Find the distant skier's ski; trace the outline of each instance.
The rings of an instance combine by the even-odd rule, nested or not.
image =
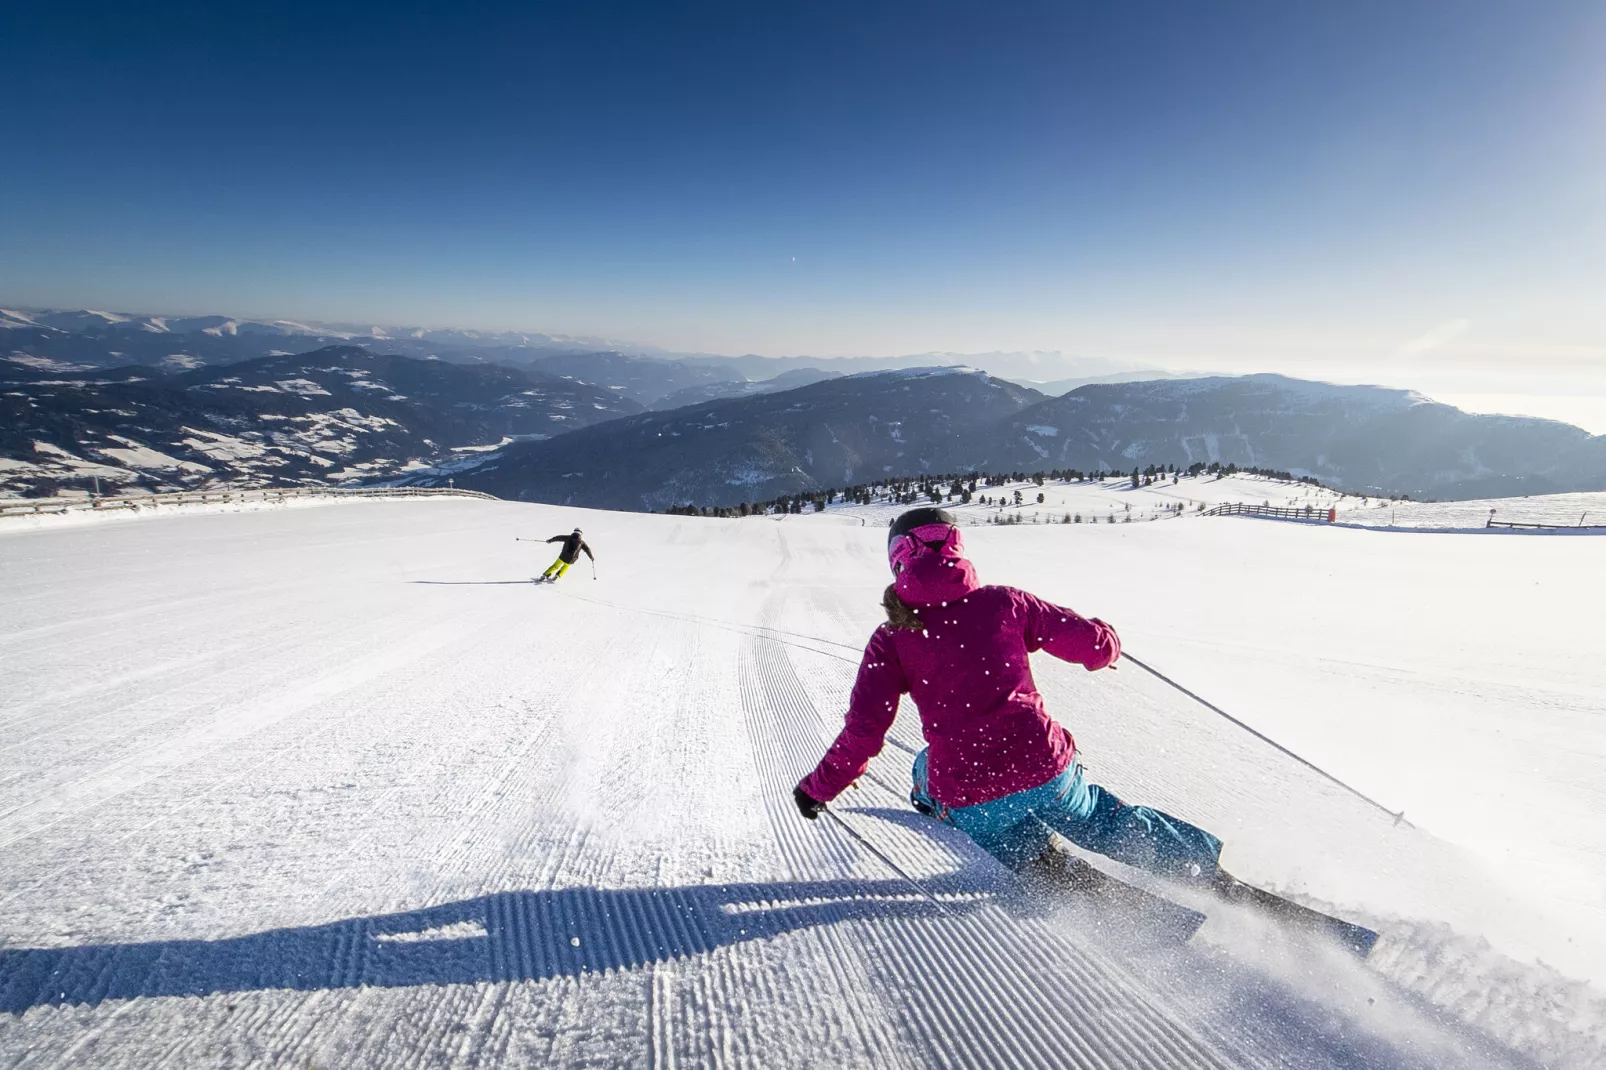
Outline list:
[[[1225,902],[1251,907],[1290,929],[1315,935],[1334,941],[1361,959],[1366,959],[1380,935],[1362,926],[1331,916],[1233,878],[1228,878],[1215,886],[1216,893]]]
[[[1063,897],[1086,901],[1101,913],[1117,921],[1123,931],[1170,943],[1186,943],[1206,920],[1205,914],[1173,902],[1106,873],[1075,854],[1057,846],[1020,873],[1028,892],[1051,899]]]

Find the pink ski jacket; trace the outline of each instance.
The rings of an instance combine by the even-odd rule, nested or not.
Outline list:
[[[978,587],[970,561],[926,555],[898,575],[897,589],[926,625],[924,631],[879,626],[865,649],[843,728],[815,770],[799,783],[804,792],[823,803],[832,800],[864,772],[870,759],[880,752],[903,693],[910,694],[918,710],[928,748],[929,794],[950,809],[973,805],[1039,786],[1063,772],[1075,755],[1072,735],[1049,716],[1031,674],[1028,654],[1040,650],[1093,671],[1108,666],[1119,657],[1120,641],[1111,627],[1012,587]]]

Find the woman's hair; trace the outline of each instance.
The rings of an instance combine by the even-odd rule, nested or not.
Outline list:
[[[910,607],[897,593],[895,585],[889,585],[884,592],[882,602],[889,623],[894,629],[924,631],[926,626],[918,615],[917,611]]]

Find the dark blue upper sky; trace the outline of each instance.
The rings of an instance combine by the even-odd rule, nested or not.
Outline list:
[[[1424,359],[1599,365],[1606,351],[1606,4],[1486,0],[1285,2],[637,4],[34,4],[9,7],[0,88],[9,104],[0,179],[0,301],[605,333],[691,350],[828,353],[1049,348],[1179,366],[1315,368],[1337,361]]]

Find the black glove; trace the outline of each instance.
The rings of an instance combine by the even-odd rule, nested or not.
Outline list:
[[[826,804],[816,800],[805,792],[799,785],[794,788],[793,796],[796,805],[803,817],[810,820],[816,820],[820,812],[826,808]]]

